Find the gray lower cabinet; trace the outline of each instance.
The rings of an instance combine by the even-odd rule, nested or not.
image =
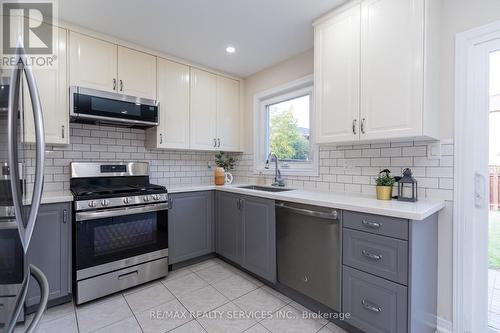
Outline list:
[[[260,198],[224,192],[217,192],[217,241],[216,252],[222,256],[239,265],[251,272],[273,283],[276,283],[276,232],[274,200]]]
[[[64,298],[70,294],[70,279],[71,241],[71,224],[70,203],[60,203],[56,204],[47,204],[41,205],[35,227],[27,255],[27,262],[36,266],[42,270],[47,278],[49,285],[49,302],[53,300]],[[39,304],[40,299],[40,291],[37,283],[32,277],[31,279],[26,299],[26,306],[28,307]]]
[[[226,192],[217,192],[217,209],[216,232],[216,252],[222,256],[237,264],[241,265],[242,261],[241,240],[242,227],[241,224],[242,217],[241,204],[241,196]]]
[[[248,270],[262,277],[271,282],[275,283],[277,271],[276,266],[276,234],[275,211],[275,204],[273,200],[244,196],[242,205],[243,213],[242,247],[243,251],[242,258],[242,266]]]
[[[200,256],[214,252],[214,195],[213,191],[202,191],[198,192],[179,193],[169,195],[171,202],[171,206],[168,213],[169,253],[169,264],[174,264]]]
[[[437,296],[437,213],[422,221],[417,221],[346,211],[343,215],[343,282],[342,311],[351,314],[351,318],[346,322],[364,331],[376,333],[434,333],[436,329]]]

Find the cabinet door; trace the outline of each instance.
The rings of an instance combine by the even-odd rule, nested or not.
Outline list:
[[[316,111],[315,118],[316,138],[318,143],[328,143],[359,140],[359,107],[360,49],[359,45],[360,35],[360,5],[358,4],[352,7],[315,27],[315,103]]]
[[[189,149],[189,105],[190,101],[189,72],[189,67],[181,64],[158,58],[158,97],[160,114],[159,119],[160,125],[156,128],[151,130],[156,133],[156,147],[160,148]]]
[[[67,38],[67,30],[59,28],[57,40],[54,40],[54,51],[57,56],[57,67],[53,69],[48,69],[44,68],[40,69],[34,68],[33,70],[41,102],[44,118],[45,140],[47,144],[69,144],[69,123],[68,98],[66,48]],[[24,82],[23,95],[24,93],[24,142],[35,142],[35,135],[33,114],[31,101],[26,82]]]
[[[214,223],[213,200],[214,194],[210,191],[185,193],[174,194],[170,195],[171,203],[171,207],[168,212],[169,258],[169,263],[173,264],[203,255],[214,252]]]
[[[424,0],[367,0],[362,3],[361,44],[361,139],[385,139],[416,136],[422,135],[423,109],[423,90]]]
[[[216,252],[221,255],[237,264],[241,264],[241,221],[242,217],[240,196],[225,192],[217,192],[217,211],[216,234]]]
[[[220,142],[220,146],[218,140],[218,149],[225,151],[240,151],[240,94],[239,83],[238,81],[220,76],[217,76],[217,114],[216,118],[217,124],[217,137]]]
[[[59,204],[41,205],[27,256],[28,263],[36,266],[42,270],[47,278],[49,285],[49,301],[65,297],[69,295],[70,280],[70,258],[71,252],[70,243],[71,239],[70,216],[70,204]],[[40,300],[40,293],[39,286],[32,277],[31,279],[26,300],[26,306],[32,306],[38,304]]]
[[[191,82],[190,111],[190,145],[191,149],[210,150],[214,150],[216,145],[216,115],[217,101],[216,97],[217,91],[217,76],[213,74],[197,69],[191,67],[191,74],[190,78]]]
[[[156,100],[157,94],[156,77],[157,73],[156,66],[156,57],[152,55],[120,46],[118,46],[118,92],[128,95]]]
[[[80,34],[71,31],[69,42],[70,85],[77,86],[81,86],[106,91],[117,92],[117,45]]]
[[[242,247],[243,251],[242,260],[242,266],[252,272],[273,283],[276,283],[276,235],[275,212],[275,205],[273,200],[251,197],[245,197],[243,203],[243,224]]]

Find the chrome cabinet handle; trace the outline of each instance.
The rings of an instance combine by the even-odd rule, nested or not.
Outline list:
[[[163,136],[160,132],[160,144],[163,144]]]
[[[61,127],[61,138],[63,138],[64,140],[65,136],[65,127],[63,124]]]
[[[10,180],[14,206],[15,214],[19,222],[18,227],[19,232],[24,251],[27,252],[40,206],[43,189],[44,172],[45,164],[45,145],[43,115],[40,98],[31,66],[24,66],[28,61],[24,48],[18,45],[16,56],[17,60],[17,65],[13,72],[10,83],[9,99],[8,106],[8,157],[10,169]],[[24,71],[33,109],[36,144],[36,161],[35,174],[32,198],[27,221],[23,221],[23,205],[21,188],[18,165],[18,140],[17,133],[20,90],[21,82],[21,76]]]
[[[370,222],[370,221],[363,220],[362,223],[364,226],[375,229],[379,229],[382,225],[382,224],[374,222]]]
[[[365,250],[362,250],[362,254],[366,257],[370,259],[378,261],[382,259],[382,255],[378,254],[376,254],[369,252]]]
[[[63,223],[66,224],[68,220],[68,210],[66,209],[64,209],[63,214]]]
[[[116,88],[117,82],[116,78],[113,78],[113,90],[115,91],[117,87]]]
[[[357,133],[356,128],[357,123],[357,119],[354,119],[352,123],[352,130],[354,135],[358,134]]]
[[[216,146],[220,147],[221,145],[221,141],[219,137],[217,140],[218,141],[218,145]]]
[[[361,121],[360,127],[362,135],[363,134],[365,134],[365,119],[364,117]]]
[[[120,79],[119,82],[120,80],[120,91],[123,92],[123,80]]]
[[[217,146],[217,139],[216,138],[212,139],[214,140],[214,148],[218,147]]]
[[[363,307],[368,310],[376,313],[380,313],[382,310],[382,308],[380,306],[373,304],[369,302],[364,299],[363,299],[361,303],[362,303]]]

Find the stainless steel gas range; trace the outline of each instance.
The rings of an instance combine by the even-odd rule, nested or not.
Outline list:
[[[133,163],[71,163],[71,175],[70,186],[74,196],[73,218],[75,225],[73,229],[73,288],[77,305],[128,288],[166,276],[168,272],[168,194],[165,187],[149,183],[149,163]]]

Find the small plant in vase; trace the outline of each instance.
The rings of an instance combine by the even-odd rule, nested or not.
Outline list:
[[[221,151],[215,155],[215,162],[217,166],[215,173],[215,184],[218,185],[231,184],[233,180],[233,176],[229,171],[235,168],[236,160],[232,157],[227,155]]]
[[[385,169],[381,171],[380,172],[375,180],[376,181],[376,185],[377,199],[380,200],[391,200],[392,198],[392,192],[393,186],[395,182],[395,178],[391,176],[390,171],[391,170]]]

